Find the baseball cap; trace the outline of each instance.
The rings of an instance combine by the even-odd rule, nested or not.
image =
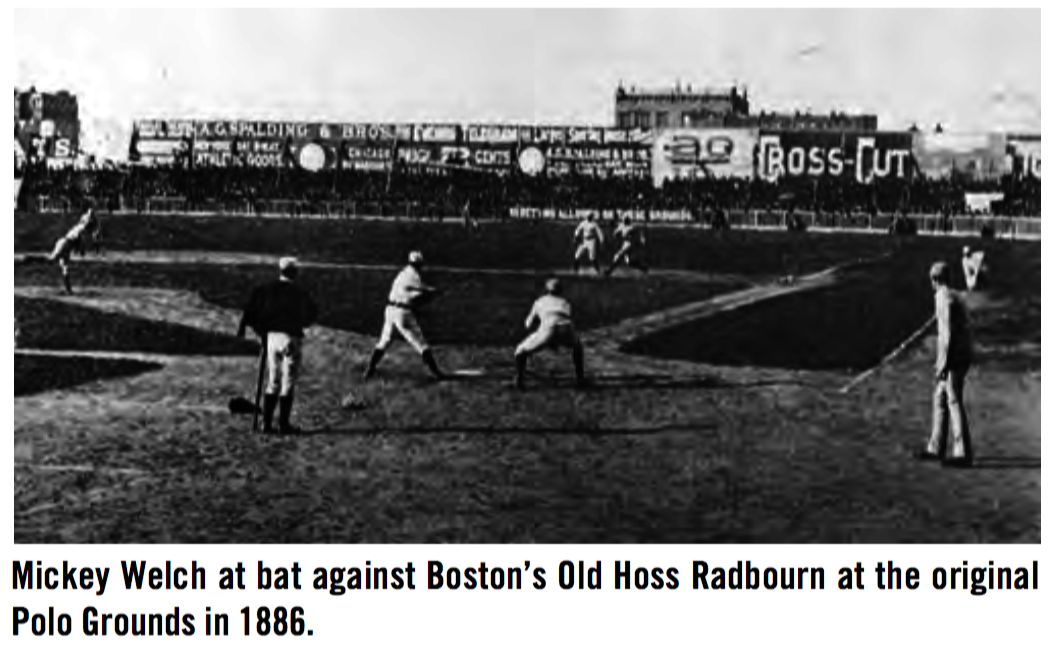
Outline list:
[[[290,270],[294,270],[298,268],[298,260],[293,257],[282,257],[279,261],[279,268],[281,272],[285,272]]]
[[[424,259],[423,255],[421,251],[416,250],[409,253],[408,262],[411,264],[420,264],[424,263]]]
[[[551,278],[546,281],[545,286],[546,292],[552,294],[556,294],[560,293],[562,287],[560,281],[555,278]]]
[[[968,246],[964,246],[963,249],[963,255],[969,255],[971,252],[971,248]]]

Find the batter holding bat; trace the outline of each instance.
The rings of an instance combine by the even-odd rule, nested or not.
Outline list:
[[[420,355],[435,381],[448,378],[438,365],[415,317],[415,311],[438,294],[439,290],[424,283],[421,274],[425,262],[422,253],[418,251],[413,251],[409,254],[408,265],[396,276],[390,291],[386,308],[383,329],[363,376],[363,380],[367,381],[373,376],[392,341],[395,334],[400,334]]]

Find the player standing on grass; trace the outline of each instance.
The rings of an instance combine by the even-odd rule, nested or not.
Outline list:
[[[433,354],[419,326],[414,313],[417,308],[429,301],[440,292],[435,288],[424,284],[421,276],[424,260],[422,253],[418,251],[412,251],[409,255],[408,265],[398,274],[393,283],[387,302],[383,329],[363,376],[365,383],[373,376],[395,334],[399,333],[421,356],[431,375],[436,380],[442,380],[448,377],[437,364]]]
[[[971,467],[973,460],[973,451],[964,400],[965,377],[972,363],[973,349],[968,313],[961,296],[949,287],[949,274],[947,264],[940,262],[931,267],[930,278],[935,294],[935,315],[938,333],[932,434],[926,446],[918,455],[924,460],[942,460],[944,467]]]
[[[47,260],[58,264],[62,278],[64,289],[67,294],[73,294],[69,268],[73,253],[77,251],[83,251],[83,242],[86,226],[82,219],[56,242],[52,251]]]
[[[578,226],[574,233],[573,240],[577,247],[574,257],[574,272],[578,274],[582,261],[587,258],[597,274],[600,274],[600,266],[598,258],[600,247],[604,240],[602,231],[592,216],[588,214]]]
[[[318,309],[310,294],[297,285],[298,264],[295,258],[282,258],[279,262],[280,279],[260,286],[254,290],[246,307],[238,331],[238,337],[244,337],[248,326],[265,341],[266,351],[267,383],[263,400],[264,433],[273,434],[273,416],[279,404],[280,411],[278,431],[282,435],[296,435],[301,432],[290,421],[302,358],[303,332],[317,321]]]
[[[630,217],[624,217],[621,223],[614,232],[613,239],[620,243],[620,247],[615,255],[611,264],[605,273],[606,277],[610,277],[618,266],[625,263],[628,267],[633,267],[647,274],[648,268],[644,261],[644,252],[647,242],[643,227],[632,223]]]
[[[88,241],[90,238],[93,249],[100,250],[101,228],[101,222],[92,207],[88,207],[79,219],[74,229],[79,236],[76,241],[76,252],[82,257],[86,256],[88,248]]]
[[[571,305],[563,296],[560,282],[556,279],[549,279],[545,285],[545,294],[536,301],[525,323],[526,329],[533,332],[518,347],[515,352],[516,371],[515,386],[523,390],[528,358],[532,355],[548,348],[556,349],[560,347],[571,348],[576,377],[577,387],[583,387],[586,383],[584,372],[584,349],[573,325]]]
[[[963,247],[962,264],[966,286],[970,292],[975,290],[980,280],[981,273],[983,270],[984,252],[980,251],[974,251],[968,246]]]

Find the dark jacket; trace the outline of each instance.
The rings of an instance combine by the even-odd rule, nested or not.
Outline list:
[[[271,333],[282,333],[292,337],[303,337],[305,329],[315,324],[318,316],[318,308],[309,293],[292,282],[283,279],[260,286],[254,290],[244,311],[238,333],[242,336],[248,327],[260,335]]]
[[[936,371],[938,375],[946,371],[966,371],[973,362],[973,346],[968,313],[964,302],[958,293],[942,286],[935,294],[936,317],[938,333]]]

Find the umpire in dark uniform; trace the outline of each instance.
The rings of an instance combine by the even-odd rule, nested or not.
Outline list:
[[[280,409],[278,430],[281,435],[294,435],[301,432],[290,423],[297,382],[302,361],[302,347],[305,330],[316,323],[319,309],[310,294],[296,284],[299,264],[294,258],[281,258],[279,264],[280,276],[278,280],[257,287],[252,293],[239,327],[238,336],[243,338],[249,326],[260,338],[266,347],[266,360],[267,378],[263,403],[264,433],[274,434],[273,417],[278,404]]]

